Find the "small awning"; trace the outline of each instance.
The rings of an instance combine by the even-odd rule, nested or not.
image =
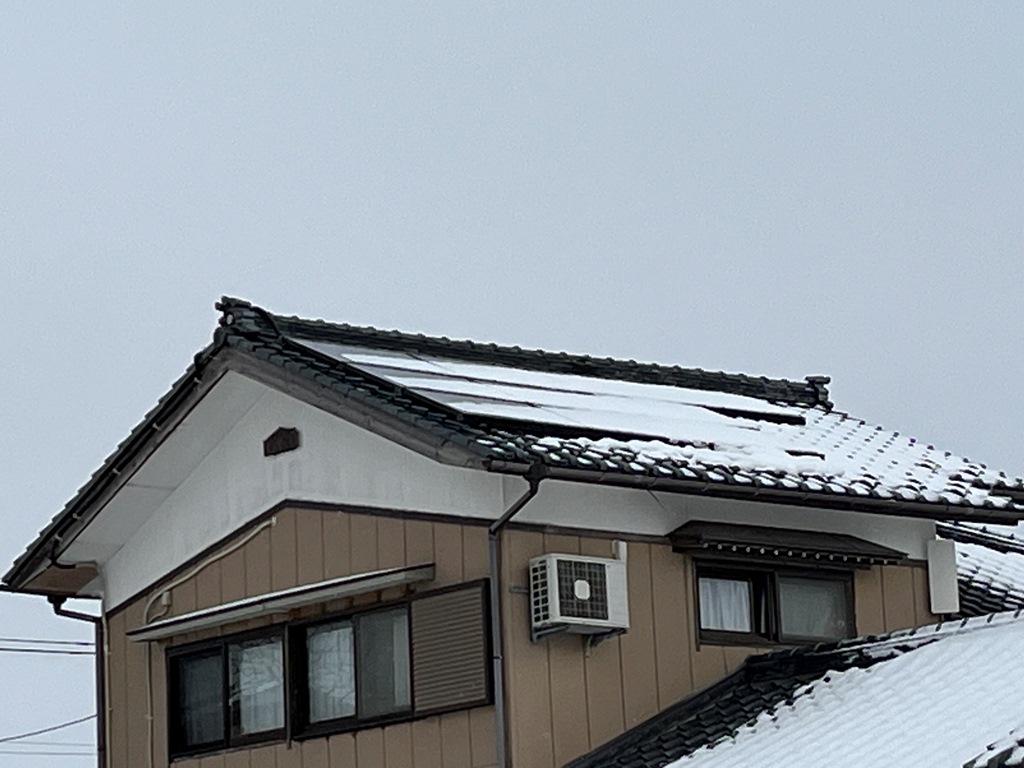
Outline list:
[[[243,599],[165,619],[128,631],[127,636],[136,641],[156,640],[265,615],[282,613],[309,605],[368,593],[408,584],[431,581],[435,578],[435,564],[421,565],[368,572],[328,580]]]
[[[738,555],[824,564],[872,565],[900,563],[906,559],[906,553],[846,534],[695,521],[683,525],[668,535],[675,551],[696,552],[700,551],[724,555]]]

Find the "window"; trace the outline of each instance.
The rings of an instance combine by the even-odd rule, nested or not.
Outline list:
[[[841,639],[854,635],[852,578],[849,573],[838,571],[808,571],[766,568],[762,569],[707,565],[697,565],[699,627],[701,640],[705,642],[762,643],[766,642],[797,643]]]
[[[168,650],[169,745],[172,758],[260,742],[320,735],[491,703],[490,656],[485,581],[422,594],[398,603],[310,622],[294,622]]]
[[[296,668],[303,670],[304,689],[300,693],[301,706],[297,725],[300,730],[365,723],[408,713],[411,708],[411,661],[408,604],[399,608],[369,613],[300,628],[298,642],[302,655],[296,658]]]
[[[235,640],[213,641],[187,653],[175,653],[169,657],[172,720],[170,724],[171,750],[173,754],[187,754],[284,736],[284,691],[283,630],[277,629],[257,636],[247,635]]]

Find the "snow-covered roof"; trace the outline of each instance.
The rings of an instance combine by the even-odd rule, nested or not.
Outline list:
[[[569,480],[867,512],[986,522],[1013,522],[1024,519],[1024,481],[906,435],[873,424],[833,408],[824,376],[810,376],[798,381],[455,340],[276,315],[238,299],[224,298],[217,306],[224,313],[211,345],[196,355],[195,362],[33,542],[4,577],[5,584],[20,585],[54,552],[54,542],[69,542],[93,516],[126,468],[153,448],[161,429],[202,393],[207,367],[234,364],[287,382],[288,390],[354,413],[393,440],[459,466],[520,475],[532,472]]]
[[[1024,618],[1017,612],[900,632],[823,647],[778,653],[752,659],[737,673],[573,764],[574,768],[726,768],[756,766],[763,768],[822,765],[840,768],[887,765],[985,768],[1021,764],[1020,729],[1024,724],[1024,703],[1019,695],[1024,674]],[[740,700],[749,704],[745,711],[734,706]]]

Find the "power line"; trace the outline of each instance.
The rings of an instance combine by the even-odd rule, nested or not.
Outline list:
[[[16,750],[0,749],[0,754],[7,755],[44,756],[88,756],[95,757],[97,752],[77,751],[22,751]]]
[[[93,656],[95,652],[87,650],[59,649],[33,648],[18,648],[14,647],[0,646],[0,653],[19,653],[42,654],[73,655],[78,655]]]
[[[90,641],[50,640],[31,638],[18,638],[0,637],[0,642],[8,643],[27,644],[67,646],[76,646],[93,647],[94,643]]]
[[[0,743],[6,743],[29,738],[29,737],[51,732],[82,723],[95,718],[96,714],[91,714],[80,718],[33,731],[0,738]]]

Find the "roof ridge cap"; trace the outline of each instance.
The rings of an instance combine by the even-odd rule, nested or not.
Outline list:
[[[823,375],[807,375],[802,380],[709,370],[703,368],[531,348],[401,331],[272,313],[243,299],[224,296],[216,306],[223,314],[219,325],[244,335],[258,335],[265,332],[284,337],[295,336],[297,341],[332,341],[369,346],[375,341],[392,346],[417,345],[428,348],[428,352],[468,360],[483,358],[491,365],[557,372],[600,378],[740,394],[771,402],[832,410],[828,389],[831,378]]]

